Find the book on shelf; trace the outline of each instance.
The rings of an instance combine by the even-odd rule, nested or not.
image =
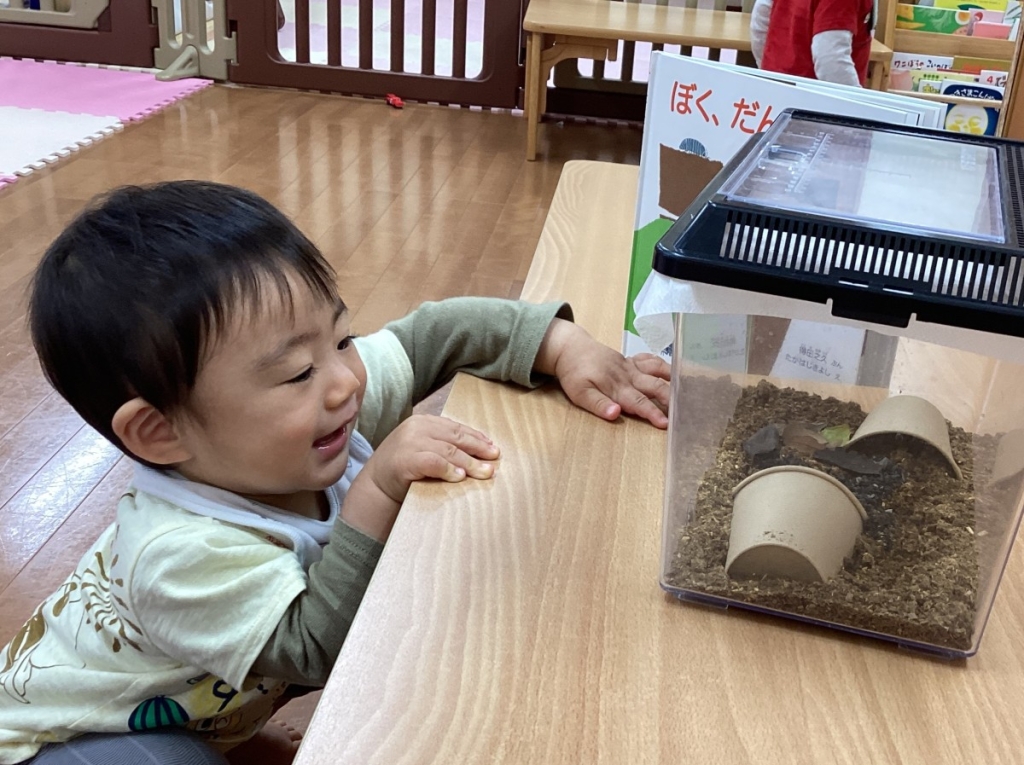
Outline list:
[[[988,85],[1005,88],[1008,81],[1008,72],[997,70],[982,70],[978,76],[978,82]]]
[[[953,69],[954,57],[950,56],[929,55],[899,52],[894,52],[891,64],[891,71],[928,70]]]
[[[1010,60],[994,59],[965,56],[954,56],[952,70],[974,74],[979,74],[984,70],[996,70],[1009,71],[1010,67]]]
[[[1003,13],[1007,10],[1008,0],[933,0],[932,5],[937,8],[945,9],[966,10],[976,8]]]
[[[999,113],[998,108],[974,104],[955,103],[948,106],[944,126],[947,131],[995,136]],[[997,101],[1002,101],[1004,94],[1004,88],[978,83],[971,83],[954,80],[945,80],[941,86],[941,94],[953,97]]]
[[[897,3],[896,28],[900,29],[932,33],[1007,39],[1011,30],[1011,25],[1004,23],[1004,10],[988,10],[981,8],[958,9]]]

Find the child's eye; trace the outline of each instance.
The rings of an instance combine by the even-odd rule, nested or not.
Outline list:
[[[348,349],[351,345],[355,335],[347,335],[343,340],[339,342],[337,346],[337,350],[342,351]]]
[[[315,367],[311,366],[300,374],[286,381],[286,384],[297,384],[309,380],[315,372]]]

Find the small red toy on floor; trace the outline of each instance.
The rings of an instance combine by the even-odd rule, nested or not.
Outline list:
[[[390,106],[397,109],[401,109],[404,107],[404,103],[401,98],[394,94],[387,94],[385,97],[385,102]]]

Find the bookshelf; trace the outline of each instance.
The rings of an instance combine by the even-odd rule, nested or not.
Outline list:
[[[905,53],[924,56],[963,57],[1006,61],[1011,68],[1018,55],[1017,41],[993,39],[956,34],[943,34],[896,28],[897,10],[897,0],[880,0],[876,35],[896,53]],[[1006,104],[1012,103],[1016,85],[1012,70],[1007,81],[1003,100],[997,101],[932,93],[924,93],[900,88],[891,81],[891,73],[887,73],[886,81],[887,89],[894,93],[946,103],[989,108],[1000,112],[998,134],[1004,134],[1008,122],[1003,112]],[[1022,108],[1020,133],[1024,139],[1024,108]]]

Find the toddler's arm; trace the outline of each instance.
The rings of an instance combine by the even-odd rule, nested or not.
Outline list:
[[[861,13],[862,5],[854,0],[819,0],[814,6],[812,49],[812,56],[816,77],[820,80],[857,87],[862,85],[852,58],[854,35],[865,24]]]
[[[544,382],[544,378],[534,374],[533,364],[548,328],[556,317],[572,320],[571,308],[565,303],[533,304],[502,299],[466,297],[425,303],[407,316],[389,324],[380,332],[356,340],[356,347],[367,369],[367,384],[357,430],[376,448],[411,412],[412,406],[446,383],[460,370],[486,379],[513,382],[530,388]]]
[[[852,58],[852,33],[845,30],[831,30],[815,34],[812,40],[812,55],[816,76],[819,80],[857,87],[862,85]]]
[[[567,303],[536,304],[492,298],[465,297],[426,303],[404,318],[388,324],[386,328],[397,336],[410,360],[414,375],[413,403],[417,402],[448,382],[459,370],[486,379],[515,382],[531,388],[543,381],[534,372],[534,363],[548,328],[556,317],[572,321],[572,310]]]
[[[426,304],[409,316],[386,327],[397,336],[409,359],[414,375],[412,399],[417,402],[460,371],[487,379],[513,382],[531,388],[555,376],[572,402],[600,417],[615,419],[622,411],[647,419],[661,428],[668,424],[652,397],[666,407],[668,366],[656,356],[643,355],[630,359],[592,339],[586,331],[573,324],[570,306],[558,303],[536,305],[515,301],[480,298],[460,298]],[[359,430],[373,443],[379,442],[380,434],[368,435],[361,418]],[[369,363],[367,390],[364,405],[371,400]]]
[[[301,685],[320,686],[325,684],[338,655],[383,549],[383,543],[370,538],[339,520],[335,524],[328,544],[324,547],[322,559],[309,567],[307,588],[293,600],[254,663],[251,672]]]
[[[411,483],[426,477],[457,482],[467,477],[488,478],[493,474],[493,465],[479,460],[497,459],[498,451],[491,442],[476,430],[440,417],[420,416],[407,419],[383,443],[354,480],[343,503],[341,518],[336,521],[322,559],[310,567],[307,589],[294,599],[253,665],[256,673],[303,685],[323,685],[328,678],[381,553],[383,541],[387,538]]]

